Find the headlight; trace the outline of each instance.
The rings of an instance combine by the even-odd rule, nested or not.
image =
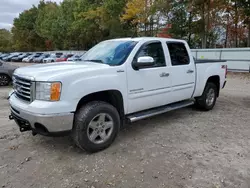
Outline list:
[[[50,83],[46,82],[36,82],[36,100],[56,101],[58,101],[60,100],[61,90],[61,83],[59,82],[54,82]]]

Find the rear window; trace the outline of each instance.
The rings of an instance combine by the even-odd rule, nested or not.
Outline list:
[[[178,42],[167,42],[167,45],[169,50],[172,66],[187,65],[190,63],[189,55],[186,48],[184,43]]]

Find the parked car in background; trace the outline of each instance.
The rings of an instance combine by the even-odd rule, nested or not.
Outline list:
[[[33,57],[35,55],[33,54],[30,55],[22,59],[22,62],[29,62],[29,59]]]
[[[42,55],[34,59],[33,60],[34,63],[43,63],[43,59],[47,58],[51,55],[49,54],[42,54]]]
[[[68,61],[66,60],[74,55],[72,54],[66,54],[68,55],[63,55],[60,57],[56,59],[56,62]]]
[[[0,56],[0,60],[1,60],[5,57],[9,56],[11,54],[7,53],[2,54]]]
[[[83,54],[76,54],[71,57],[66,60],[68,61],[80,61]],[[86,53],[85,51],[84,53]]]
[[[5,86],[9,85],[12,79],[12,76],[15,69],[18,68],[18,67],[2,61],[1,59],[0,62],[0,86]]]
[[[12,61],[10,60],[14,57],[18,57],[16,56],[20,55],[20,53],[11,53],[10,55],[3,58],[2,60],[7,62],[8,61]]]
[[[34,53],[36,54],[32,54],[34,55],[30,57],[28,61],[30,63],[32,63],[34,59],[39,57],[44,53]]]
[[[16,57],[14,57],[10,60],[13,62],[22,62],[23,58],[27,57],[32,54],[30,53],[24,53]]]
[[[43,59],[43,63],[57,62],[56,61],[56,59],[60,57],[61,56],[63,55],[60,53],[58,54],[52,54],[47,58]]]

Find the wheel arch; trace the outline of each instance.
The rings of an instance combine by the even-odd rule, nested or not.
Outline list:
[[[219,97],[220,89],[220,77],[217,75],[212,75],[214,76],[210,76],[207,80],[206,85],[208,83],[212,83],[216,85],[218,93],[217,92],[217,97]]]
[[[101,91],[89,94],[81,98],[77,105],[76,110],[76,111],[83,105],[93,101],[101,101],[106,102],[114,106],[117,110],[121,118],[123,118],[125,113],[124,110],[124,100],[121,92],[117,90],[104,90],[106,91]]]

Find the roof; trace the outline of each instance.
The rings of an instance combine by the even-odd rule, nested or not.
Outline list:
[[[138,37],[136,38],[119,38],[109,40],[111,41],[119,41],[117,40],[121,41],[119,40],[130,41],[139,41],[137,42],[142,41],[148,41],[153,40],[168,41],[183,42],[185,41],[183,40],[169,38],[153,37]]]

